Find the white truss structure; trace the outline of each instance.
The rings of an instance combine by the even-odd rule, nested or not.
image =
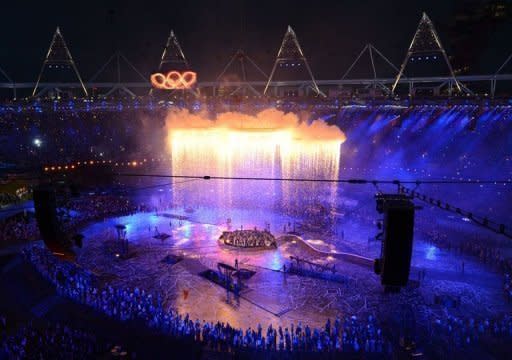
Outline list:
[[[497,75],[509,64],[512,59],[512,54],[510,54],[505,61],[498,69],[495,74],[496,75]]]
[[[374,88],[378,86],[388,93],[391,92],[389,88],[378,81],[377,70],[375,64],[374,52],[389,65],[392,69],[398,73],[399,69],[386,57],[376,48],[370,43],[365,46],[359,54],[351,65],[346,71],[340,80],[344,80],[365,53],[368,52],[370,60],[374,83],[373,86]]]
[[[106,68],[111,64],[115,66],[116,76],[117,83],[106,93],[101,96],[109,96],[116,91],[122,91],[133,97],[137,96],[130,90],[125,85],[124,87],[121,77],[121,62],[125,63],[142,81],[147,81],[147,78],[119,51],[116,51],[107,61],[91,78],[88,82],[91,83],[96,82],[98,77],[105,72]]]
[[[172,70],[176,70],[174,67],[179,65],[189,70],[190,66],[187,60],[180,45],[176,36],[173,30],[171,30],[162,54],[158,70],[162,70],[165,65],[170,64],[174,66]]]
[[[303,63],[310,77],[311,81],[310,85],[317,95],[325,96],[319,88],[300,45],[296,35],[290,25],[288,27],[279,50],[270,75],[268,78],[267,83],[262,94],[266,95],[268,89],[273,79],[275,73],[278,66],[283,65],[287,65],[291,62],[293,65]]]
[[[171,30],[161,56],[160,62],[158,68],[159,71],[163,71],[171,69],[172,70],[188,70],[191,68],[189,63],[186,58],[183,51],[173,30]],[[199,97],[199,91],[195,91],[192,89],[187,89],[186,91],[192,94],[196,97]],[[153,87],[149,91],[149,95],[153,95]]]
[[[425,12],[424,12],[420,21],[417,29],[409,47],[404,60],[393,84],[391,88],[391,92],[394,93],[396,87],[400,79],[404,75],[404,71],[412,55],[425,52],[440,52],[449,70],[449,74],[458,90],[461,91],[463,87],[456,78],[453,69],[443,46],[432,22]],[[464,90],[468,91],[465,87]]]
[[[257,73],[261,74],[263,79],[268,79],[268,75],[260,68],[252,58],[245,53],[242,49],[238,49],[230,59],[222,71],[217,78],[217,82],[222,82],[224,76],[228,70],[238,62],[240,66],[241,80],[243,84],[238,86],[232,91],[230,95],[234,95],[240,91],[247,89],[254,93],[256,96],[262,95],[247,81],[247,65],[251,65],[257,72]]]
[[[9,83],[13,85],[13,89],[12,87],[13,93],[13,99],[16,99],[16,88],[14,86],[14,82],[10,76],[0,67],[0,73],[8,82]]]
[[[2,74],[2,75],[8,82],[13,83],[12,79],[11,79],[5,71],[0,67],[0,74]]]
[[[81,87],[85,95],[88,96],[88,93],[69,50],[62,35],[59,27],[57,27],[48,50],[32,93],[32,96],[35,96],[44,72],[47,67],[53,67],[68,66],[72,68]]]

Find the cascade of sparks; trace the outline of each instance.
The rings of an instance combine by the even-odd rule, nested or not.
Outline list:
[[[190,175],[206,174],[213,176],[306,178],[329,179],[337,179],[339,174],[340,146],[344,139],[301,139],[293,128],[267,129],[218,128],[182,128],[171,130],[169,140],[173,174]],[[282,182],[278,184],[251,182],[218,181],[203,187],[190,187],[188,191],[182,191],[177,195],[176,201],[215,203],[219,205],[233,206],[248,201],[254,204],[277,204],[285,207],[300,198],[321,195],[328,203],[333,203],[336,195],[336,186],[331,184],[301,184]]]

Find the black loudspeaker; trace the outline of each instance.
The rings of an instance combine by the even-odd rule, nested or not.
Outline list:
[[[55,189],[50,186],[41,186],[34,189],[33,194],[34,205],[35,211],[35,215],[39,230],[45,244],[51,251],[61,253],[66,253],[70,251],[70,244],[62,230],[60,222],[57,216],[56,193]]]
[[[377,200],[379,212],[384,213],[384,239],[382,245],[382,253],[379,263],[381,282],[385,287],[401,287],[407,284],[409,277],[413,242],[414,220],[415,209],[413,204],[410,199],[403,195],[398,194],[393,196],[387,195]]]

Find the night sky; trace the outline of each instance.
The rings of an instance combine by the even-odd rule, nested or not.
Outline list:
[[[340,78],[365,44],[371,42],[397,65],[401,62],[423,11],[427,12],[434,23],[456,67],[465,54],[472,61],[470,73],[493,73],[512,50],[512,22],[510,17],[496,21],[483,18],[464,23],[458,21],[458,15],[477,12],[486,1],[470,0],[450,1],[374,0],[328,1],[319,0],[269,1],[196,0],[182,1],[136,1],[107,0],[82,2],[66,1],[7,1],[2,4],[2,20],[0,24],[0,66],[16,81],[34,81],[56,26],[60,27],[81,73],[87,81],[117,48],[145,74],[156,68],[170,29],[174,29],[189,61],[201,80],[214,79],[237,48],[242,47],[265,71],[269,72],[286,28],[289,23],[294,29],[316,77],[320,79]]]

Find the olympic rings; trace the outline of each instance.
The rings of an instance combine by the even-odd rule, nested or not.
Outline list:
[[[197,79],[197,74],[192,71],[186,71],[182,73],[175,71],[171,71],[166,74],[160,73],[155,73],[150,76],[151,83],[154,88],[166,90],[183,89],[189,89],[196,83]]]

